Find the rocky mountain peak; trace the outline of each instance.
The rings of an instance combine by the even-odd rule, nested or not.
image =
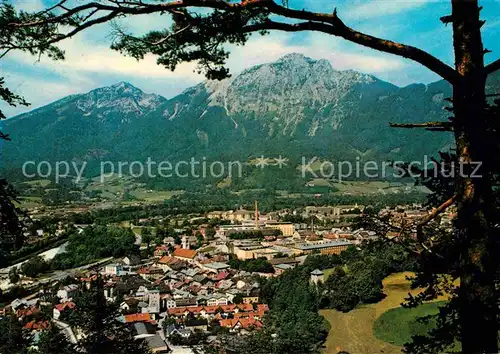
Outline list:
[[[86,94],[79,95],[76,104],[79,109],[88,115],[94,112],[98,112],[103,115],[113,112],[117,112],[125,114],[130,113],[135,113],[141,115],[156,108],[159,105],[167,99],[158,95],[145,93],[138,88],[127,82],[123,81],[110,86],[98,88],[91,91]]]
[[[349,95],[360,95],[364,87],[377,85],[385,91],[390,91],[396,87],[377,79],[373,76],[352,70],[343,71],[335,70],[329,61],[324,59],[316,60],[299,53],[292,53],[284,56],[276,61],[252,67],[229,79],[221,81],[208,81],[203,84],[209,95],[209,105],[223,107],[228,115],[235,113],[253,114],[259,117],[275,117],[280,125],[294,127],[304,119],[303,107],[314,107],[320,112],[328,106],[333,106],[337,107],[332,113],[336,125],[347,113],[340,104],[336,104]]]

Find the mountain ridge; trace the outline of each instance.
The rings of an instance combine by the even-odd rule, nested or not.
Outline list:
[[[86,93],[68,96],[45,106],[6,120],[4,128],[14,141],[4,146],[5,168],[19,170],[24,161],[31,160],[97,162],[103,160],[120,161],[143,160],[149,157],[158,160],[189,160],[192,156],[227,161],[236,159],[245,162],[259,156],[285,156],[296,163],[304,156],[316,156],[333,161],[352,160],[412,160],[454,145],[449,135],[419,130],[410,131],[390,128],[388,122],[415,122],[447,120],[449,113],[443,108],[448,105],[444,99],[451,96],[451,88],[445,81],[438,81],[427,85],[417,84],[399,87],[370,75],[350,70],[336,71],[327,60],[315,60],[299,54],[289,54],[274,62],[255,66],[223,81],[204,81],[169,99],[153,93],[146,93],[131,84],[124,82],[92,90]],[[499,75],[490,80],[490,89],[497,91],[500,87]]]

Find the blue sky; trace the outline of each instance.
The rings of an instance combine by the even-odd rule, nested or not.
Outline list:
[[[22,53],[12,53],[0,61],[0,76],[4,76],[9,87],[22,94],[33,104],[30,108],[11,108],[0,102],[0,107],[9,116],[41,106],[70,94],[86,92],[92,89],[113,84],[120,81],[127,81],[147,92],[154,92],[169,98],[205,79],[193,71],[195,65],[183,64],[173,73],[157,65],[153,56],[140,62],[125,57],[109,49],[110,25],[101,25],[62,43],[62,48],[66,49],[67,59],[63,62],[54,62],[47,58],[38,59]],[[339,15],[347,25],[361,31],[384,38],[398,41],[424,49],[453,66],[452,39],[451,26],[445,27],[438,19],[451,12],[450,0],[289,0],[290,7],[330,13],[336,6]],[[230,47],[231,53],[228,66],[233,74],[254,65],[273,61],[288,53],[299,52],[316,59],[328,59],[334,68],[341,70],[352,69],[372,74],[382,79],[401,86],[417,82],[428,83],[439,79],[432,72],[413,62],[356,45],[328,35],[319,33],[273,33],[266,36],[254,35],[245,47]],[[487,21],[483,31],[484,46],[494,52],[486,56],[487,63],[500,57],[500,0],[483,0],[482,18]],[[119,21],[131,31],[139,34],[151,29],[160,29],[170,22],[167,17],[157,16],[140,16]],[[41,10],[53,0],[12,0],[16,6],[29,10]]]

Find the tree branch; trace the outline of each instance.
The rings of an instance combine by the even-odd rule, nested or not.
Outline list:
[[[48,24],[55,24],[71,20],[74,16],[90,10],[101,11],[108,11],[107,15],[76,25],[73,30],[65,34],[61,34],[42,43],[42,45],[52,44],[74,35],[91,26],[108,21],[120,15],[135,15],[157,13],[188,8],[206,8],[232,12],[240,11],[244,9],[254,9],[259,8],[267,11],[271,14],[282,16],[291,19],[296,19],[308,21],[300,24],[281,23],[268,20],[261,23],[245,26],[241,29],[235,29],[235,31],[241,30],[245,33],[264,30],[299,31],[309,30],[324,32],[373,49],[387,53],[410,59],[426,67],[451,83],[458,81],[461,77],[454,69],[430,54],[418,48],[365,34],[348,27],[338,17],[336,11],[332,13],[319,13],[302,10],[297,10],[282,6],[271,0],[243,0],[239,2],[229,2],[225,0],[181,0],[159,3],[146,3],[141,1],[113,0],[111,5],[98,2],[94,2],[68,9],[62,14],[24,23],[13,23],[6,25],[12,27],[27,27]]]
[[[486,66],[485,69],[487,75],[491,74],[496,71],[500,69],[500,59],[499,59],[495,61]]]
[[[428,130],[433,129],[433,130],[446,131],[451,131],[453,126],[452,123],[448,122],[435,122],[415,123],[395,123],[389,122],[390,127],[399,128],[424,128]]]
[[[417,223],[417,239],[422,242],[423,231],[423,227],[442,213],[450,206],[454,203],[456,199],[456,194],[436,208],[430,213]]]
[[[379,38],[359,32],[346,26],[337,15],[336,9],[332,14],[317,13],[295,10],[278,5],[274,1],[268,0],[267,8],[273,13],[290,18],[331,23],[333,25],[329,33],[347,40],[370,48],[410,59],[419,63],[442,77],[451,83],[458,81],[461,77],[454,69],[430,54],[422,50],[415,47]]]

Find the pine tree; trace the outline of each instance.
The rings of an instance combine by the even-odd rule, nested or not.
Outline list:
[[[68,322],[83,333],[84,337],[79,344],[83,349],[89,353],[96,354],[114,353],[119,354],[149,354],[150,351],[146,343],[142,340],[134,340],[133,330],[119,320],[120,315],[116,304],[107,302],[104,293],[103,280],[99,276],[95,281],[91,282],[90,289],[83,289],[74,299],[76,307],[69,317]]]
[[[28,354],[28,347],[30,342],[30,338],[23,330],[21,322],[14,316],[7,316],[0,318],[0,354]]]
[[[54,325],[53,325],[47,330],[42,332],[39,337],[38,341],[36,344],[37,350],[32,354],[52,354],[56,353],[61,354],[74,354],[78,353],[74,345],[72,345],[66,337],[65,334]]]

